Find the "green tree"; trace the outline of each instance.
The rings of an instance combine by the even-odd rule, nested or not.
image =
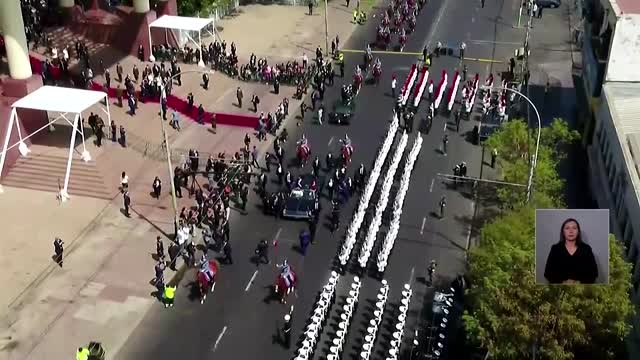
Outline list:
[[[217,1],[213,0],[179,0],[178,3],[178,14],[182,16],[208,16],[212,9],[214,8]]]
[[[564,182],[557,172],[557,166],[565,157],[565,147],[578,140],[580,136],[578,132],[570,129],[567,123],[561,119],[555,119],[549,126],[542,128],[540,145],[533,183],[536,195],[540,195],[542,202],[560,204],[564,187]],[[529,176],[529,159],[534,155],[537,130],[532,131],[531,136],[529,136],[527,124],[524,120],[512,120],[505,124],[482,144],[487,148],[498,150],[498,166],[501,170],[502,179],[507,182],[526,184]],[[520,205],[525,198],[526,188],[502,187],[497,190],[502,208],[512,209]]]
[[[590,359],[615,359],[622,353],[623,339],[630,330],[628,321],[635,311],[628,296],[631,286],[631,266],[624,260],[622,246],[614,237],[610,236],[609,286],[541,286],[535,284],[535,208],[563,207],[562,195],[564,183],[557,171],[558,164],[565,156],[566,146],[578,139],[578,133],[571,130],[563,120],[557,119],[543,129],[533,188],[533,202],[523,205],[524,189],[506,186],[499,189],[499,198],[505,204],[501,215],[483,227],[479,246],[471,250],[468,258],[470,287],[467,292],[468,306],[463,317],[469,340],[475,345],[488,350],[494,359],[529,359],[535,347],[539,359],[569,359],[580,358],[578,354],[587,354]],[[528,151],[533,151],[535,138],[528,139],[526,122],[515,120],[506,124],[486,141],[484,145],[498,150],[501,175],[505,181],[525,184],[529,173]]]

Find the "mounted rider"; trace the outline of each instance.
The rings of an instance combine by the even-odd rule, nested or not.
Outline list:
[[[295,281],[293,272],[292,272],[287,260],[285,259],[282,264],[277,264],[276,266],[282,270],[279,271],[281,271],[280,275],[284,280],[287,287],[288,288],[289,288],[293,285]]]

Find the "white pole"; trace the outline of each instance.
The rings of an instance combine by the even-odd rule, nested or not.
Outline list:
[[[108,120],[108,124],[111,124],[111,119],[109,105],[109,99],[108,94],[105,94],[105,99],[106,109]]]
[[[149,44],[149,52],[150,50],[149,61],[151,62],[155,62],[155,58],[152,51],[152,41],[151,32],[151,28],[152,27],[148,26]]]
[[[535,153],[531,161],[530,167],[530,171],[527,183],[526,201],[529,202],[530,200],[533,180],[535,168],[537,164],[537,160],[539,151],[539,147],[541,134],[541,118],[539,112],[537,108],[529,98],[522,93],[514,89],[510,88],[501,87],[493,88],[493,89],[500,90],[505,90],[510,91],[520,96],[527,101],[532,108],[533,108],[537,118],[538,124],[538,131],[537,135]],[[491,90],[491,88],[488,89]]]
[[[16,110],[17,109],[13,108],[12,109],[6,132],[5,139],[3,147],[3,150],[0,156],[0,177],[2,172],[6,157],[8,147],[11,135],[11,131],[15,120],[16,115],[17,116]]]
[[[70,141],[69,152],[66,171],[65,176],[64,185],[63,189],[61,193],[61,200],[66,201],[69,197],[68,190],[68,186],[72,161],[73,154],[74,150],[78,123],[79,122],[80,114],[76,114],[74,121],[72,132],[71,140]]]
[[[199,44],[199,49],[200,58],[198,64],[201,67],[205,67],[205,65],[202,59],[202,45],[201,34],[201,30],[199,30],[198,33],[199,41],[198,46]]]
[[[328,15],[328,2],[329,1],[325,0],[325,51],[328,57],[330,56],[329,43],[329,34]]]

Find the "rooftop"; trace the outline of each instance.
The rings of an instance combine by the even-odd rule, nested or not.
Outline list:
[[[609,0],[614,10],[618,16],[623,15],[640,14],[640,0]]]
[[[640,83],[620,82],[609,82],[602,87],[605,94],[611,114],[612,119],[619,136],[625,158],[633,184],[636,192],[640,191]]]

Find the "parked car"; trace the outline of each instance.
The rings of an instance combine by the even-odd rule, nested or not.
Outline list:
[[[561,4],[561,0],[536,0],[536,2],[539,7],[548,8],[558,8]]]

